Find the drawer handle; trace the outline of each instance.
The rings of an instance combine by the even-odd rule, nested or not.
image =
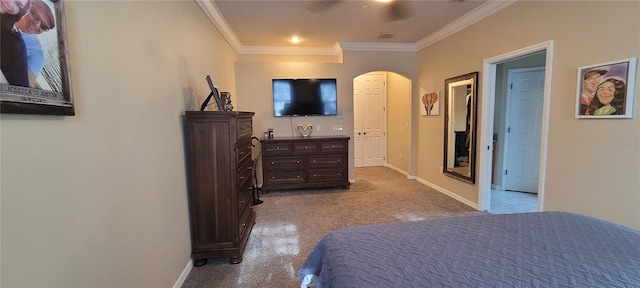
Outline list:
[[[296,164],[300,164],[300,161],[298,160],[297,159]]]
[[[245,204],[246,202],[243,200],[240,201],[241,204]]]
[[[313,163],[316,163],[316,160],[314,160]]]
[[[299,179],[300,177],[298,174],[297,178]]]
[[[238,153],[241,155],[244,155],[244,152],[242,151]]]
[[[272,160],[271,165],[275,165],[275,162],[273,161]]]
[[[243,176],[238,177],[242,180],[246,177]]]
[[[308,149],[308,147],[306,146],[304,146],[304,149]]]
[[[271,179],[275,179],[275,176],[272,176]]]
[[[317,177],[316,173],[315,175],[314,173],[313,177]]]
[[[246,226],[246,223],[242,223],[241,226],[244,227]]]
[[[337,173],[337,176],[341,176],[341,173]]]
[[[276,150],[280,150],[280,147],[276,147]]]
[[[335,148],[335,146],[333,145],[331,145],[331,148]]]
[[[253,166],[248,166],[248,170],[253,170]]]
[[[248,187],[247,190],[249,191],[253,191],[253,187]]]
[[[342,160],[338,159],[337,158],[337,162],[340,162]]]

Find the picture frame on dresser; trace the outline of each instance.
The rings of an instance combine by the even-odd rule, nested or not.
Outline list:
[[[213,98],[217,106],[217,111],[225,111],[225,109],[221,99],[220,94],[218,90],[214,85],[209,74],[204,78],[206,79],[211,91],[210,93],[207,97],[203,102],[201,106],[200,111],[205,111],[206,108],[211,100],[211,98]]]

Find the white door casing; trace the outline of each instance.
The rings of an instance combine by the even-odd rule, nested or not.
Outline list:
[[[482,95],[479,107],[483,113],[479,113],[480,137],[477,156],[479,157],[478,166],[478,178],[479,196],[478,209],[482,211],[486,211],[490,210],[491,191],[491,171],[492,163],[494,112],[496,85],[496,66],[501,63],[524,56],[543,51],[546,55],[545,72],[544,99],[542,113],[542,122],[540,152],[540,163],[538,189],[538,211],[544,211],[544,202],[547,152],[548,148],[548,134],[551,87],[553,56],[553,40],[544,42],[483,60],[483,68]]]
[[[361,78],[362,76],[356,77],[353,81],[354,112],[354,167],[362,167],[362,132],[361,128],[362,124],[361,117],[362,119],[362,106],[360,103],[361,101],[360,86],[362,82]]]
[[[506,190],[538,193],[540,144],[541,138],[542,113],[544,94],[544,67],[535,68],[515,69],[509,70],[508,77],[507,108],[507,122],[505,134],[505,148],[503,186]]]
[[[382,166],[386,164],[386,79],[386,73],[368,73],[354,78],[354,167],[378,166]]]

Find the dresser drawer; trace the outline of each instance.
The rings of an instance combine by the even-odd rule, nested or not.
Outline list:
[[[320,170],[309,170],[309,182],[324,182],[333,181],[346,180],[346,171],[343,169],[324,169]]]
[[[263,164],[264,169],[271,170],[303,169],[306,165],[306,157],[302,156],[281,156],[279,157],[265,157]]]
[[[318,149],[319,144],[315,142],[310,142],[308,143],[302,142],[300,143],[294,143],[293,146],[293,152],[296,153],[310,153],[319,152],[319,147]]]
[[[244,185],[246,181],[247,182],[250,182],[253,167],[252,165],[252,161],[246,161],[242,163],[241,163],[237,170],[236,175],[236,187],[240,187]]]
[[[252,209],[245,209],[243,213],[239,218],[238,225],[239,237],[235,240],[238,241],[239,239],[243,239],[243,237],[246,232],[247,228],[251,226],[249,222],[251,213],[252,213]]]
[[[277,184],[302,183],[306,182],[305,171],[303,170],[285,170],[283,171],[265,171],[264,180],[265,184]]]
[[[336,154],[334,155],[315,155],[309,156],[309,160],[308,167],[309,169],[328,168],[343,168],[345,164],[346,159],[344,154]]]
[[[340,152],[347,151],[346,142],[341,141],[338,141],[334,142],[322,142],[321,145],[321,152]]]
[[[250,139],[249,141],[244,141],[236,144],[235,148],[236,154],[236,158],[238,163],[243,162],[247,157],[251,157],[252,151],[252,147]]]
[[[246,119],[238,119],[237,124],[237,138],[238,140],[243,139],[250,138],[253,133],[252,130],[252,121],[251,117]]]
[[[286,155],[292,153],[292,147],[291,143],[263,143],[262,146],[262,151],[264,155]]]
[[[252,201],[252,186],[247,183],[248,184],[243,186],[239,189],[238,194],[238,216],[241,216],[246,208],[249,206],[250,201]]]

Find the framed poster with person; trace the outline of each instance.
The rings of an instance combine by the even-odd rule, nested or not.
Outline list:
[[[633,105],[636,73],[636,58],[620,60],[594,65],[586,66],[578,68],[577,90],[575,114],[575,118],[594,118],[598,119],[609,118],[631,118]]]
[[[75,115],[74,105],[71,88],[70,71],[68,57],[64,2],[60,0],[0,0],[8,4],[0,6],[1,35],[0,40],[0,112],[5,113],[34,114],[65,115]]]

